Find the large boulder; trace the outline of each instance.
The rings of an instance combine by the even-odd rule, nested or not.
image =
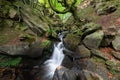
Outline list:
[[[103,0],[105,1],[101,0],[97,0],[92,2],[94,3],[91,5],[93,5],[95,9],[97,14],[100,15],[105,15],[113,12],[116,11],[118,3],[117,5],[117,1],[107,0],[109,1]]]
[[[64,39],[64,44],[67,49],[71,50],[75,50],[80,42],[80,37],[77,35],[70,33],[69,35],[68,33]]]
[[[80,70],[87,70],[99,75],[104,79],[102,80],[109,80],[108,77],[108,71],[104,62],[99,62],[99,63],[95,61],[92,59],[79,59],[81,60],[76,60],[75,62],[77,65],[77,71]],[[79,80],[83,80],[85,79],[81,79]],[[83,74],[83,73],[82,72],[82,74]],[[89,80],[89,79],[88,78],[88,80]],[[90,78],[90,80],[91,80],[91,79]],[[93,79],[92,78],[92,80],[93,80]],[[97,78],[97,80],[98,80],[98,79]]]
[[[83,41],[83,42],[87,48],[88,47],[90,49],[98,48],[100,45],[103,38],[104,34],[102,30],[99,30],[89,35],[87,35]]]
[[[60,66],[56,69],[53,80],[76,80],[77,78],[76,73],[72,70],[70,70],[64,67]]]
[[[42,56],[44,47],[40,46],[40,43],[38,42],[33,42],[31,45],[27,42],[20,42],[22,43],[18,43],[11,45],[7,44],[2,46],[0,46],[0,53],[5,54],[12,55],[13,56],[20,55],[27,56],[33,58],[37,57]]]
[[[89,49],[88,49],[83,45],[79,45],[76,51],[76,54],[73,55],[77,58],[86,58],[91,56],[91,53]]]
[[[82,34],[82,38],[86,37],[85,36],[90,34],[96,31],[101,29],[101,26],[95,23],[91,22],[89,23],[88,23],[82,26],[82,28],[81,28],[83,32]]]

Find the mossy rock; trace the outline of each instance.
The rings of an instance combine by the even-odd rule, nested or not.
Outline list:
[[[52,42],[49,40],[47,39],[43,41],[40,45],[41,47],[45,48],[49,48],[50,47]]]
[[[99,30],[91,34],[86,36],[83,40],[83,42],[87,48],[88,47],[90,49],[95,49],[99,48],[100,45],[103,38],[104,34],[102,30]]]
[[[110,1],[104,1],[97,3],[96,2],[96,7],[95,8],[98,15],[103,15],[111,13],[117,10],[117,8],[119,4],[118,0],[113,0],[115,1],[112,0],[108,0]]]
[[[65,46],[67,48],[71,50],[75,50],[80,42],[80,37],[77,35],[70,33],[71,34],[67,34],[64,40]]]
[[[93,22],[89,22],[91,23],[87,23],[81,27],[82,33],[82,38],[83,38],[88,35],[98,30],[101,30],[102,28],[100,25]]]

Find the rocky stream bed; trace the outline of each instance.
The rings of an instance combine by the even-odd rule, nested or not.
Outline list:
[[[65,58],[64,59],[61,66],[58,66],[56,70],[54,75],[53,80],[120,80],[120,5],[120,1],[118,0],[104,0],[106,1],[100,0],[89,0],[83,1],[79,7],[78,6],[79,15],[83,23],[82,25],[78,27],[74,22],[72,17],[69,18],[65,25],[61,27],[55,26],[53,28],[52,34],[50,34],[48,30],[49,29],[49,25],[44,19],[42,22],[42,17],[37,15],[36,17],[34,14],[35,13],[31,11],[30,7],[22,4],[18,2],[19,3],[14,3],[10,2],[7,0],[0,0],[0,80],[41,80],[41,78],[47,70],[44,70],[44,62],[51,57],[54,47],[54,43],[56,43],[60,42],[58,35],[59,32],[65,31],[66,33],[64,34],[63,43],[66,49],[64,49]],[[17,8],[16,10],[16,6],[19,6],[21,9],[21,15],[23,19],[19,21],[19,12]],[[54,25],[58,23],[59,23],[59,19],[55,21],[52,17]]]

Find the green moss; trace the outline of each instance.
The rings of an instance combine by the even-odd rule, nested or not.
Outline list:
[[[46,48],[50,47],[51,43],[51,41],[46,39],[47,40],[45,40],[39,45]]]
[[[15,67],[19,65],[22,59],[21,57],[13,57],[5,55],[0,55],[0,67]]]
[[[80,37],[78,35],[74,34],[70,33],[72,34],[67,34],[66,38],[65,39],[65,43],[67,47],[68,45],[68,48],[72,50],[76,49],[78,45],[80,42]]]
[[[100,63],[104,63],[106,62],[102,59],[94,56],[92,58],[93,61]]]

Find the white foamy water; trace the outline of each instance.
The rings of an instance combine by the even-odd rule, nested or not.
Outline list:
[[[56,45],[54,45],[54,50],[52,55],[51,58],[46,61],[45,61],[44,65],[45,63],[45,67],[43,68],[48,69],[45,71],[48,71],[44,73],[46,73],[44,77],[44,80],[49,80],[47,79],[52,80],[53,77],[55,72],[56,68],[61,65],[64,58],[63,50],[64,46],[63,47],[63,42],[60,42]]]

